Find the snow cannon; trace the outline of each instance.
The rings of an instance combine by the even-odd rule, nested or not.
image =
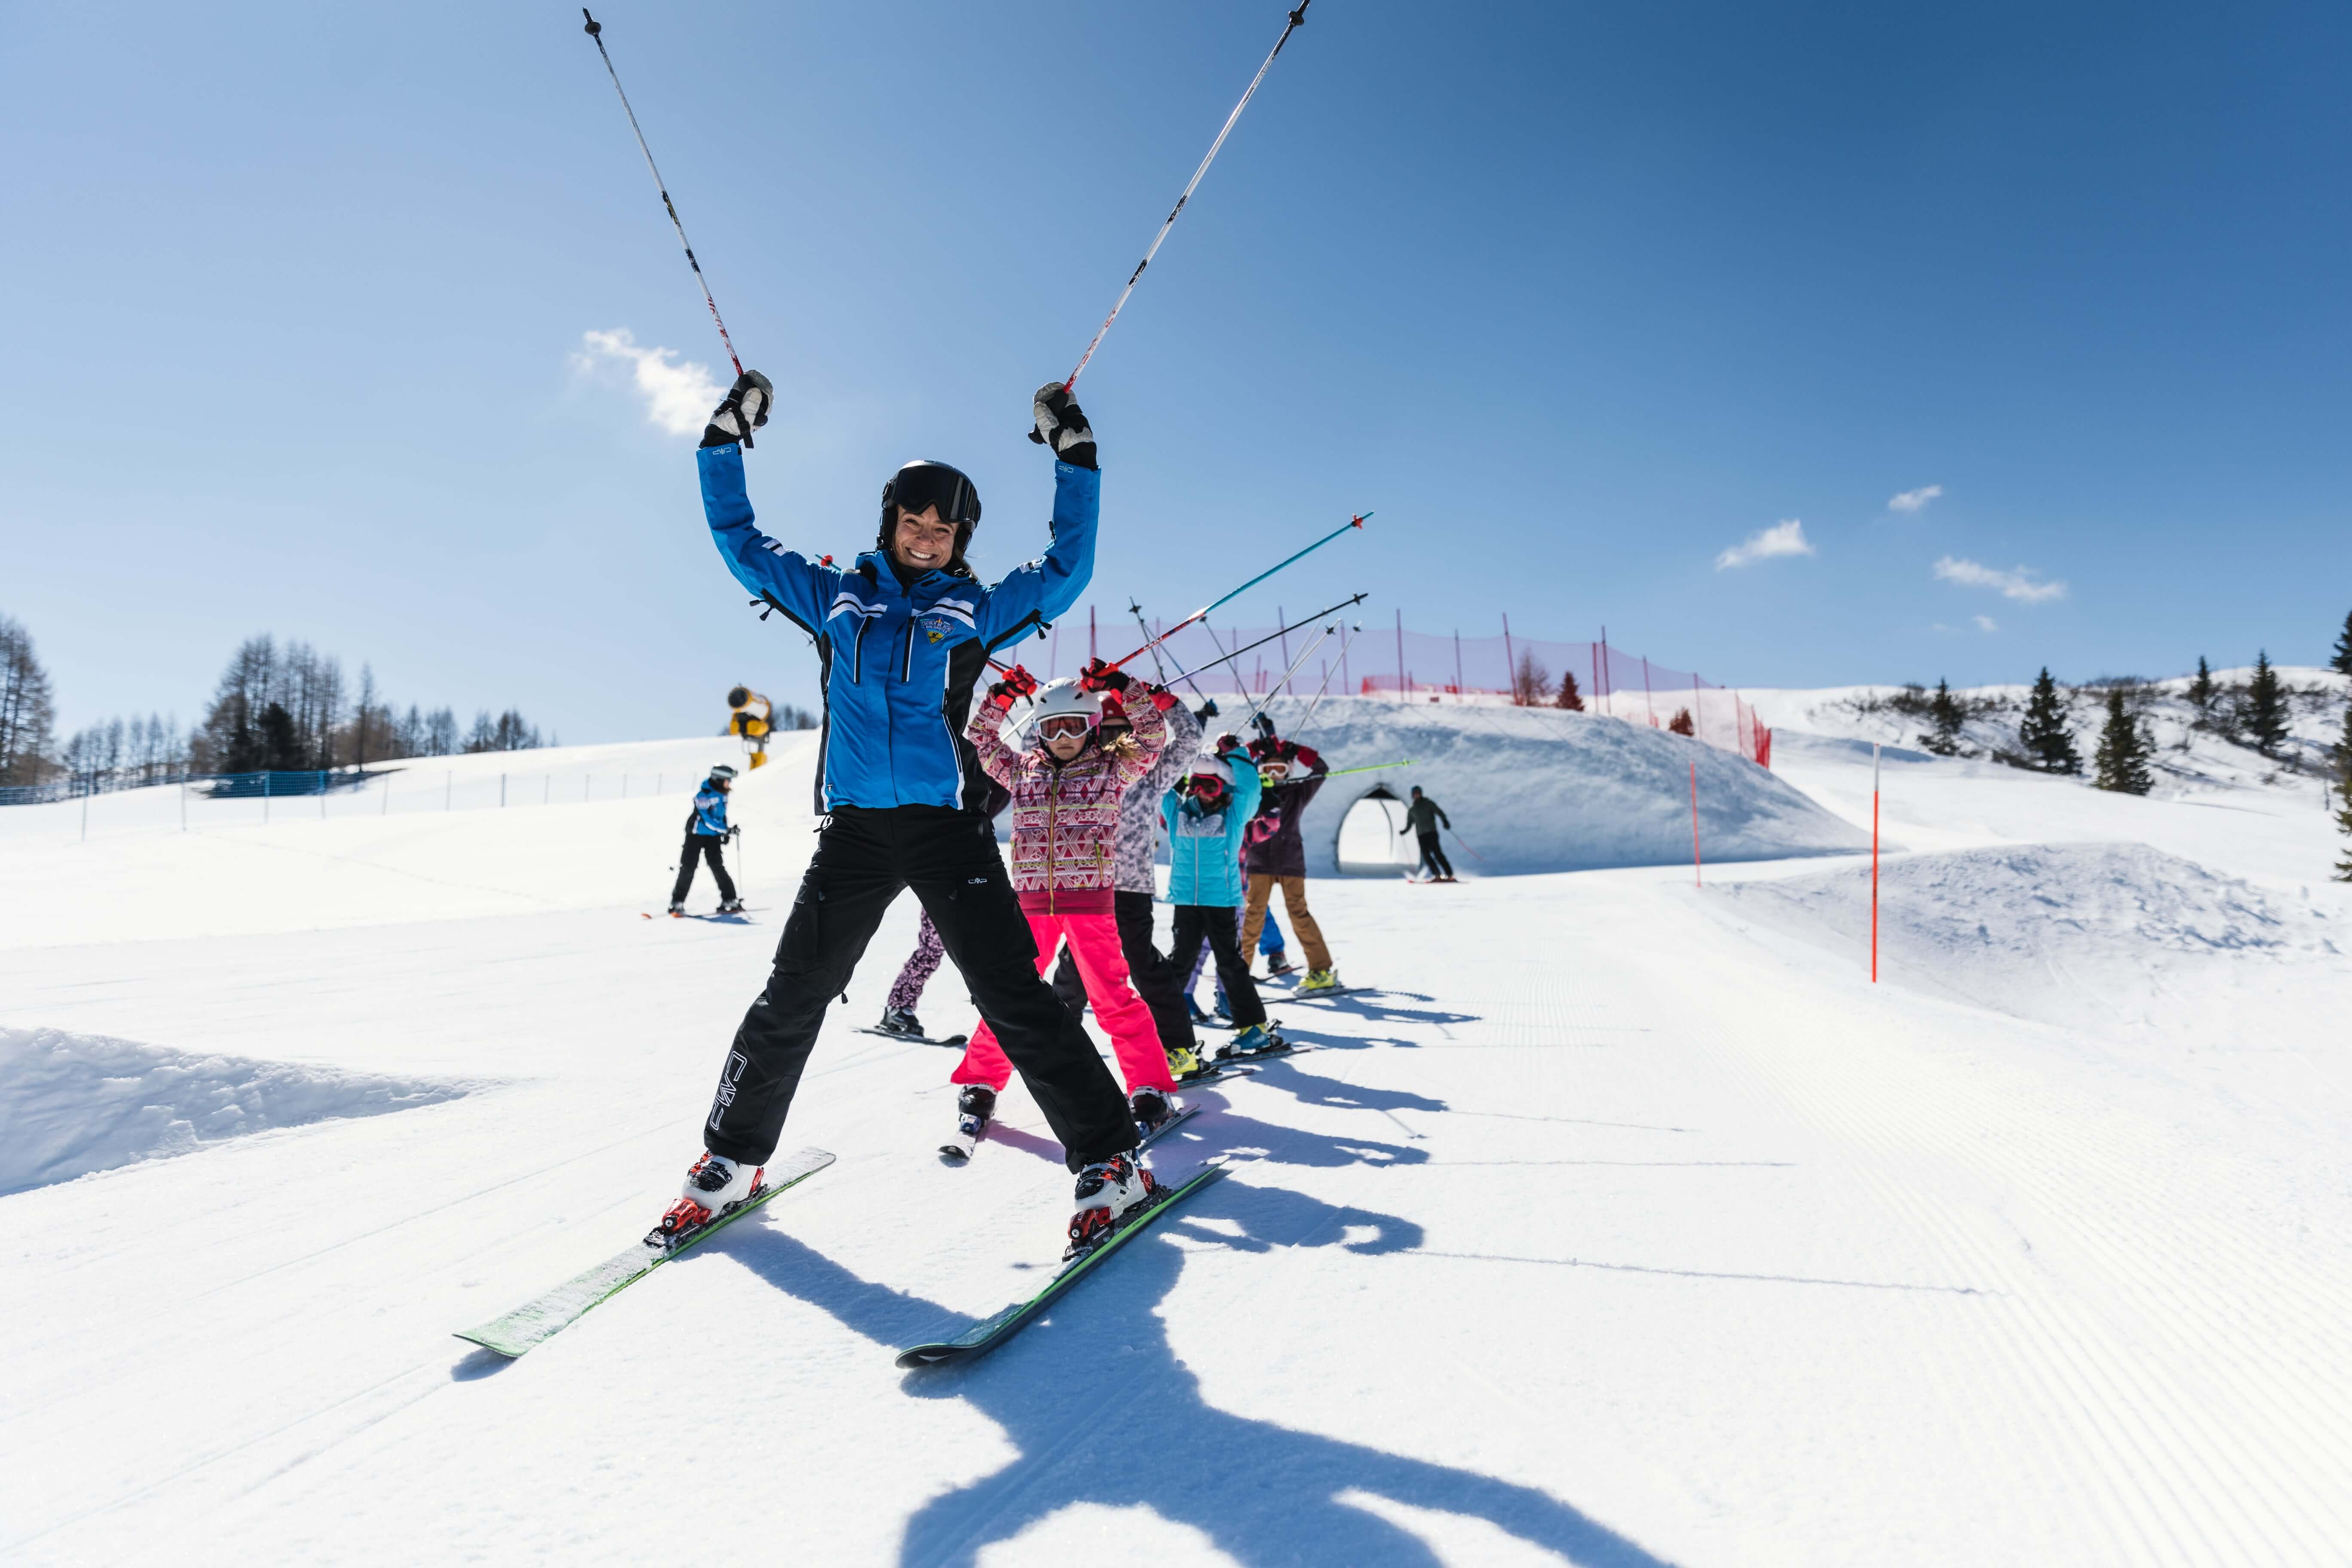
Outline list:
[[[767,762],[766,749],[773,726],[772,703],[765,697],[739,683],[726,694],[731,715],[724,733],[740,737],[749,759],[748,767],[755,771]]]

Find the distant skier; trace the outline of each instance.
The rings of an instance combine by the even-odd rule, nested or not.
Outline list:
[[[764,376],[742,374],[713,415],[697,455],[707,519],[719,551],[737,580],[818,641],[825,705],[817,843],[781,937],[771,975],[734,1036],[682,1196],[661,1223],[664,1233],[700,1225],[755,1194],[831,1000],[839,995],[893,898],[911,885],[1078,1176],[1070,1234],[1074,1253],[1160,1190],[1134,1154],[1139,1138],[1127,1101],[1079,1026],[1034,971],[1033,940],[984,814],[983,774],[963,729],[971,689],[990,651],[1069,609],[1091,577],[1100,484],[1094,433],[1062,383],[1047,384],[1032,397],[1035,436],[1055,456],[1052,542],[1045,554],[985,587],[964,561],[982,508],[969,476],[941,462],[908,463],[883,486],[877,546],[846,569],[816,563],[758,531],[744,486],[742,439],[764,422],[774,393]]]
[[[1331,956],[1307,903],[1305,879],[1306,859],[1300,827],[1303,814],[1324,783],[1329,765],[1312,749],[1277,737],[1269,720],[1260,715],[1261,737],[1247,747],[1248,757],[1256,763],[1265,787],[1249,834],[1246,859],[1248,888],[1241,944],[1244,952],[1255,945],[1276,885],[1279,884],[1286,910],[1306,953],[1308,970],[1297,986],[1301,994],[1339,988]]]
[[[1197,1047],[1182,988],[1171,964],[1154,944],[1154,910],[1158,889],[1154,866],[1160,825],[1160,798],[1184,771],[1197,749],[1201,718],[1179,701],[1165,710],[1169,740],[1150,768],[1121,798],[1117,838],[1114,907],[1120,946],[1133,987],[1149,1009],[1171,1074],[1181,1077],[1198,1068]],[[1089,996],[1073,944],[1065,946],[1053,977],[1054,989],[1074,1014],[1087,1006]],[[1106,705],[1097,732],[1103,744],[1112,745],[1129,730],[1123,710]]]
[[[1213,956],[1238,1033],[1219,1055],[1249,1054],[1270,1048],[1279,1042],[1265,1028],[1266,1016],[1238,937],[1234,914],[1244,894],[1239,851],[1262,793],[1259,776],[1244,757],[1228,758],[1210,753],[1195,758],[1188,773],[1162,798],[1161,812],[1170,840],[1171,870],[1168,898],[1175,907],[1172,965],[1190,970],[1204,942]]]
[[[1428,880],[1452,882],[1457,879],[1441,845],[1438,829],[1440,824],[1450,830],[1450,820],[1433,799],[1426,797],[1419,785],[1411,787],[1411,802],[1407,808],[1407,827],[1400,830],[1399,837],[1410,833],[1417,833],[1422,858],[1419,868],[1426,873]]]
[[[724,763],[715,766],[698,791],[686,825],[684,844],[667,911],[671,916],[683,918],[684,901],[693,881],[698,860],[707,859],[720,896],[719,914],[740,913],[742,906],[722,859],[721,847],[736,834],[726,821],[727,801],[737,769]]]
[[[944,950],[928,910],[921,912],[916,946],[902,967],[890,990],[877,1027],[881,1032],[919,1038],[927,1037],[914,1010],[919,1004],[923,992],[943,959]],[[1011,794],[991,779],[984,811],[991,819],[997,817],[1011,802]]]
[[[1095,661],[1079,679],[1059,679],[1040,689],[1017,667],[992,687],[966,729],[983,770],[1013,795],[1013,881],[1035,948],[1037,973],[1042,979],[1058,946],[1066,942],[1129,1084],[1130,1114],[1145,1132],[1169,1119],[1174,1083],[1151,1013],[1135,991],[1123,949],[1114,890],[1122,796],[1152,773],[1170,736],[1165,712],[1178,704],[1171,694]],[[961,1086],[958,1119],[968,1140],[984,1129],[1013,1068],[984,1017],[950,1079]],[[1011,705],[1025,689],[1035,691],[1033,744],[1016,752],[1000,735]],[[1115,713],[1120,733],[1107,742],[1101,731]]]

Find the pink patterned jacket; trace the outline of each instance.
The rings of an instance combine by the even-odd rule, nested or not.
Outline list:
[[[1012,878],[1024,911],[1044,914],[1113,914],[1121,799],[1130,786],[1149,773],[1170,739],[1167,720],[1141,687],[1129,690],[1129,742],[1108,751],[1092,742],[1067,764],[1055,762],[1039,743],[1016,753],[1000,737],[1006,712],[991,700],[977,702],[967,731],[985,772],[1013,794]]]

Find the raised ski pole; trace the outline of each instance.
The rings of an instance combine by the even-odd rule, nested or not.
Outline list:
[[[1365,520],[1374,513],[1369,512],[1353,516],[1349,521],[1180,621],[1108,667],[1115,669],[1158,646],[1186,626],[1200,621],[1215,609],[1352,529],[1360,529]],[[1360,602],[1364,595],[1360,595],[1346,603]]]
[[[1330,771],[1326,776],[1333,777],[1370,771],[1379,771],[1414,764],[1414,759],[1403,759],[1399,761],[1376,764],[1369,764]]]
[[[1150,649],[1156,672],[1163,688],[1171,684],[1166,672],[1166,666],[1160,658],[1156,645],[1147,645]],[[1138,600],[1130,599],[1129,613],[1138,622],[1139,627],[1148,638],[1151,635],[1150,626],[1145,621]],[[1188,677],[1183,677],[1204,703],[1213,701]]]
[[[1302,647],[1301,653],[1277,681],[1254,702],[1244,722],[1255,720],[1283,689],[1316,648],[1331,635],[1331,628],[1327,626]]]
[[[744,370],[676,209],[614,67],[602,38],[602,26],[583,6],[584,30],[594,41],[622,102],[626,116],[685,253],[730,361],[740,378]],[[754,445],[747,430],[741,444],[748,448]]]
[[[1300,5],[1287,13],[1286,25],[1248,87],[1229,115],[1204,158],[1192,175],[1107,316],[1064,385],[1066,391],[1073,386],[1085,369],[1210,167],[1293,31],[1303,25],[1309,0],[1301,0]]]
[[[1361,602],[1367,595],[1360,592],[1350,598],[1267,635],[1188,671],[1180,672],[1176,679],[1188,679],[1192,676],[1229,662],[1243,654],[1310,624],[1325,616]]]
[[[1296,741],[1302,737],[1326,693],[1332,675],[1339,667],[1335,665],[1326,669],[1323,682],[1306,714],[1302,716],[1298,729],[1294,731],[1292,738]],[[1350,627],[1341,641],[1339,658],[1343,663],[1348,649],[1361,628],[1360,624]]]

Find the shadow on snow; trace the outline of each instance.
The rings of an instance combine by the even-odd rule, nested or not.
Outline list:
[[[1226,1413],[1205,1404],[1196,1377],[1176,1355],[1162,1312],[1191,1250],[1327,1247],[1373,1256],[1419,1247],[1422,1228],[1403,1219],[1229,1178],[1201,1194],[1076,1289],[1068,1302],[991,1356],[971,1363],[905,1373],[902,1385],[912,1398],[966,1400],[998,1426],[1021,1456],[987,1477],[931,1499],[907,1522],[900,1563],[953,1568],[1076,1503],[1137,1505],[1202,1532],[1221,1551],[1245,1565],[1310,1563],[1431,1565],[1440,1561],[1420,1538],[1347,1499],[1353,1492],[1486,1521],[1522,1540],[1592,1568],[1656,1568],[1661,1560],[1543,1489]],[[826,1312],[884,1349],[955,1333],[977,1318],[859,1277],[782,1231],[765,1225],[730,1236],[724,1250],[778,1289]],[[1106,1467],[1106,1443],[1132,1462]],[[1246,1332],[1257,1320],[1243,1315],[1225,1325]],[[1277,1330],[1284,1318],[1276,1300],[1265,1322]],[[1318,1162],[1287,1146],[1282,1153],[1301,1164]]]

